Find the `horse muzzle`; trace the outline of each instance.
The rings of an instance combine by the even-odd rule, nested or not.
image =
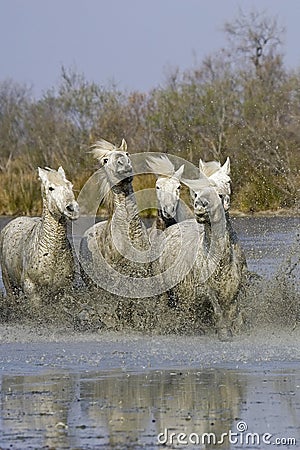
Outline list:
[[[194,209],[194,214],[197,221],[197,222],[201,223],[205,222],[209,219],[209,215],[207,209],[203,207],[199,207]]]
[[[80,211],[79,210],[79,204],[75,201],[71,202],[66,206],[64,213],[65,216],[71,220],[75,220],[79,218]]]
[[[170,219],[174,219],[176,215],[176,208],[162,208],[162,213],[165,218],[169,220]]]

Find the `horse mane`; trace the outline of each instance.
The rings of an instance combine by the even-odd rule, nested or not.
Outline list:
[[[199,162],[199,168],[202,173],[208,177],[209,177],[219,170],[221,167],[221,163],[218,161],[214,161],[204,162],[204,161],[200,159]]]
[[[113,213],[114,209],[114,202],[110,184],[105,170],[102,165],[96,172],[98,180],[97,179],[97,184],[99,184],[99,192],[102,199],[101,204],[105,206],[110,217]],[[117,146],[103,139],[99,139],[90,147],[91,149],[90,153],[101,163],[105,157],[109,156],[111,152],[117,151],[121,151],[125,152],[127,149],[127,145],[125,140],[123,139],[120,147]]]
[[[166,155],[162,155],[158,156],[149,156],[147,159],[147,164],[149,168],[153,173],[157,175],[161,175],[169,177],[173,176],[175,172],[175,168],[173,164]]]
[[[203,174],[209,178],[209,180],[213,182],[217,188],[219,194],[230,194],[231,190],[230,186],[231,180],[230,176],[223,170],[220,162],[216,161],[205,162],[200,159],[199,162],[199,171]],[[228,157],[226,162],[229,160]]]
[[[116,151],[117,147],[113,144],[103,139],[100,139],[97,141],[90,147],[91,149],[90,154],[91,152],[93,156],[99,160],[101,160],[105,157],[112,151]]]
[[[207,177],[204,175],[202,175],[202,177],[197,178],[199,179],[187,179],[183,178],[182,181],[182,182],[195,192],[202,190],[203,188],[210,187],[215,187],[215,182],[211,180]]]
[[[102,167],[95,172],[95,173],[97,176],[97,184],[99,185],[99,189],[100,197],[104,199],[107,195],[111,189],[109,181],[106,174],[105,170]]]

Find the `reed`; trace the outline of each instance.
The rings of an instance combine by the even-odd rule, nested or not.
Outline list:
[[[10,172],[0,174],[0,182],[2,188],[0,192],[0,215],[37,215],[41,213],[42,206],[41,203],[40,186],[36,174],[23,171]]]

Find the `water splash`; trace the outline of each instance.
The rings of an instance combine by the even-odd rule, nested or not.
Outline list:
[[[38,309],[31,307],[29,300],[21,296],[16,299],[7,297],[0,293],[0,316],[2,322],[39,325],[47,323],[68,330],[100,332],[107,330],[120,331],[120,330],[162,334],[176,333],[181,334],[194,334],[214,332],[214,323],[212,309],[208,298],[204,302],[201,314],[178,308],[170,308],[170,293],[157,297],[135,299],[118,297],[100,288],[88,291],[79,280],[75,288],[65,296],[58,295],[49,299],[46,295],[42,306]],[[285,251],[282,243],[292,241],[283,236],[279,248],[287,256],[279,258],[277,253],[272,262],[273,266],[277,264],[276,270],[262,276],[255,274],[249,277],[247,282],[242,288],[239,294],[238,301],[241,322],[237,322],[236,331],[240,332],[262,329],[268,326],[276,330],[283,328],[289,330],[298,329],[300,324],[300,238],[298,233],[293,244],[289,246],[285,244]],[[260,228],[261,220],[254,224],[255,236],[247,235],[249,224],[242,220],[240,223],[246,231],[246,239],[251,236],[249,244],[259,250],[261,244],[257,241],[262,235],[266,238],[266,230]],[[255,269],[257,273],[264,264],[259,255],[255,261]],[[289,227],[290,222],[280,224],[280,229]],[[267,257],[270,249],[262,247]],[[269,227],[273,227],[272,222]]]
[[[44,323],[55,324],[71,330],[100,332],[104,330],[131,330],[162,334],[176,333],[183,334],[198,334],[204,331],[208,332],[214,329],[214,322],[211,308],[208,299],[205,303],[205,314],[199,315],[193,312],[189,315],[176,308],[170,308],[167,295],[146,299],[134,299],[118,297],[100,289],[88,290],[81,286],[66,295],[53,297],[49,303],[49,298],[45,296],[45,303],[38,309],[31,307],[27,298],[20,296],[17,300],[2,295],[0,314],[3,322],[16,322],[37,324]],[[286,327],[292,330],[300,325],[300,317],[299,272],[300,268],[299,253],[299,241],[293,247],[288,259],[283,262],[276,274],[270,280],[255,274],[249,276],[247,284],[240,291],[238,301],[243,324],[237,326],[237,331],[241,332],[263,327],[267,325],[275,327]]]
[[[286,327],[293,329],[300,325],[300,242],[299,235],[297,235],[295,242],[287,251],[287,255],[279,266],[276,272],[269,277],[262,277],[254,276],[246,287],[239,300],[241,305],[241,309],[244,315],[246,322],[253,328],[260,327],[267,325]]]

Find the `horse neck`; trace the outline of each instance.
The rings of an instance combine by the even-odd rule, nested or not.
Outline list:
[[[211,239],[212,235],[211,224],[209,221],[207,221],[203,223],[204,229],[204,242],[206,249],[209,249],[211,244]]]
[[[156,220],[156,228],[159,230],[163,231],[170,226],[175,224],[178,222],[176,216],[175,218],[167,219],[163,216],[162,211],[159,207]]]
[[[135,197],[131,181],[125,184],[122,184],[122,188],[113,191],[113,197],[114,215],[113,213],[114,223],[117,225],[118,229],[121,233],[125,233],[124,236],[128,236],[135,247],[144,248],[149,245],[149,241],[146,229],[139,216]],[[111,222],[111,219],[107,222]]]
[[[48,253],[57,249],[66,247],[67,241],[67,226],[66,219],[62,216],[55,218],[50,212],[44,200],[43,207],[43,213],[41,222],[38,231],[37,235],[38,241],[38,245],[41,250]]]
[[[226,211],[225,214],[227,230],[230,238],[230,240],[234,245],[238,240],[237,235],[232,226],[232,224],[230,218],[229,211]]]
[[[223,268],[230,265],[231,251],[228,232],[226,228],[226,223],[224,214],[217,214],[215,218],[211,213],[210,217],[210,221],[203,223],[203,230],[204,230],[202,243],[199,248],[196,266],[203,280],[219,280],[222,275]]]
[[[212,247],[214,252],[221,254],[226,258],[228,252],[230,248],[230,236],[227,219],[223,211],[223,206],[221,205],[213,211],[210,215],[210,220],[204,223],[204,244],[208,252]],[[213,247],[212,244],[212,239],[213,241]]]

